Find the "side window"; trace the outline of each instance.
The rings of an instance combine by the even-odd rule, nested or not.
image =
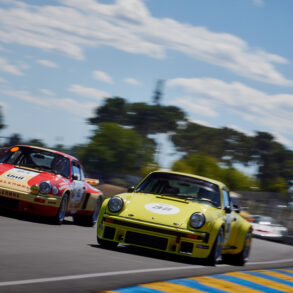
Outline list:
[[[77,178],[76,180],[80,181],[81,179],[81,171],[80,167],[77,163],[73,162],[72,175],[73,175]]]
[[[224,208],[230,206],[231,206],[231,202],[229,192],[227,190],[223,189],[222,188],[223,200],[223,206]]]
[[[81,181],[84,181],[85,179],[85,177],[83,169],[80,167]]]

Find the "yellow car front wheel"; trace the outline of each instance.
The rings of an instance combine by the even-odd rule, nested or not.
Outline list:
[[[221,260],[222,256],[221,251],[222,253],[223,242],[224,236],[223,229],[222,226],[219,230],[216,238],[209,256],[208,257],[206,263],[207,261],[207,265],[215,266],[217,262]]]
[[[223,261],[226,263],[239,266],[243,266],[247,261],[249,256],[251,246],[252,232],[253,231],[249,230],[246,235],[243,245],[243,248],[241,252],[237,254],[232,255],[232,254],[223,255]]]

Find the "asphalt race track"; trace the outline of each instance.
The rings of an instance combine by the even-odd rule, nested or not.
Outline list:
[[[95,228],[90,228],[74,225],[69,217],[63,226],[52,225],[47,221],[39,218],[25,217],[0,211],[0,292],[55,292],[97,292],[131,286],[137,284],[163,280],[244,270],[293,267],[293,246],[273,242],[254,239],[250,259],[247,265],[243,267],[231,266],[223,264],[219,264],[215,267],[204,266],[189,259],[175,257],[132,247],[122,246],[113,251],[100,248],[96,242]]]

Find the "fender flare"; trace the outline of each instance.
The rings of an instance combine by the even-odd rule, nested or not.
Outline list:
[[[211,230],[209,239],[209,243],[212,245],[214,242],[218,234],[219,229],[222,228],[223,228],[224,236],[226,232],[225,225],[224,221],[222,219],[218,219],[214,224]]]

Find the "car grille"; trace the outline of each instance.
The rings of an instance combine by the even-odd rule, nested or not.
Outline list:
[[[167,235],[170,235],[178,237],[187,237],[185,236],[189,233],[180,232],[163,228],[148,226],[148,225],[124,221],[115,219],[111,219],[111,222],[118,225],[123,226],[134,228],[136,228],[142,230],[150,231]],[[210,236],[206,233],[205,235],[197,235],[197,239],[206,242],[208,241],[208,236]],[[102,220],[107,222],[107,218],[105,218]]]
[[[11,209],[15,209],[15,211],[18,207],[18,200],[13,199],[9,198],[3,197],[0,196],[0,205],[1,207]]]
[[[147,235],[139,233],[128,231],[127,231],[125,239],[125,243],[144,246],[156,249],[162,250],[166,250],[167,248],[168,240],[164,238],[150,235]]]
[[[191,254],[193,250],[193,243],[187,242],[183,242],[181,243],[180,252],[185,253]]]
[[[105,227],[105,230],[103,236],[104,238],[113,239],[115,234],[115,228],[109,227]]]

